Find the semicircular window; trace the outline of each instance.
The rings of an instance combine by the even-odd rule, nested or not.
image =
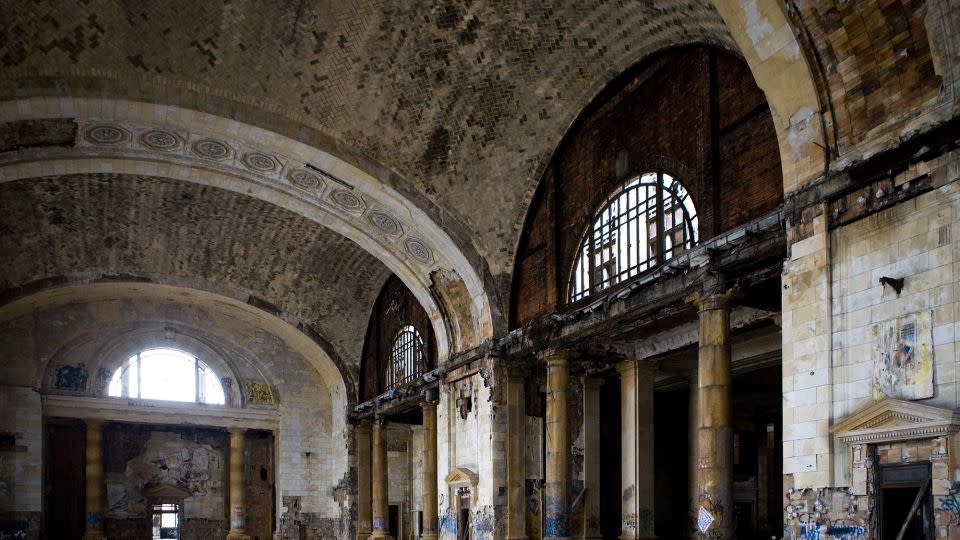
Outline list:
[[[218,375],[197,357],[175,349],[156,348],[143,351],[130,357],[114,375],[108,388],[108,396],[142,399],[162,400],[222,405],[226,401]]]
[[[406,325],[399,330],[393,342],[388,377],[388,388],[395,388],[407,385],[417,379],[421,374],[426,363],[426,359],[424,342],[419,331],[413,325]]]
[[[630,179],[608,198],[605,204],[595,215],[590,228],[585,232],[570,278],[569,301],[574,302],[651,270],[681,252],[695,245],[698,239],[698,222],[695,206],[689,194],[679,181],[664,172],[650,172]]]

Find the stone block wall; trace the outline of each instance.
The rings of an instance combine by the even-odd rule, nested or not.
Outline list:
[[[438,409],[438,484],[440,535],[444,540],[454,540],[457,534],[456,505],[457,490],[446,484],[445,478],[456,468],[466,469],[477,475],[477,485],[471,487],[471,512],[469,525],[475,540],[501,540],[505,535],[506,475],[506,408],[502,393],[503,383],[499,381],[492,361],[485,361],[484,368],[449,384],[441,385]],[[457,403],[458,397],[470,399],[470,408],[463,407],[464,418]]]
[[[33,388],[9,386],[0,386],[0,537],[8,536],[19,538],[16,534],[24,534],[26,538],[38,538],[40,530],[42,470],[41,458],[42,452],[42,420],[40,396]]]
[[[848,454],[851,449],[833,436],[830,427],[882,398],[881,341],[886,328],[900,320],[916,321],[915,357],[931,361],[932,394],[926,393],[910,398],[925,404],[952,409],[958,408],[957,366],[960,361],[956,344],[960,322],[958,278],[960,246],[960,155],[954,152],[913,167],[895,177],[892,185],[900,186],[919,178],[929,180],[932,190],[881,211],[843,225],[831,224],[831,213],[823,206],[808,207],[790,230],[791,244],[783,275],[783,454],[784,484],[796,494],[827,490],[826,501],[836,492],[853,488],[862,474]],[[904,279],[901,293],[880,282],[880,277]],[[787,520],[798,526],[797,518],[790,518],[792,505],[789,494],[785,504]],[[844,537],[825,533],[827,538]]]

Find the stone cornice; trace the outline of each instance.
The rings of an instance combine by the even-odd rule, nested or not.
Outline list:
[[[281,413],[274,409],[261,409],[239,408],[146,400],[131,400],[119,398],[103,398],[57,395],[43,395],[42,400],[43,416],[75,418],[92,420],[173,425],[188,425],[224,428],[241,428],[271,430],[279,429]]]

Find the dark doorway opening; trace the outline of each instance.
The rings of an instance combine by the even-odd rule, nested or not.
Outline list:
[[[458,492],[459,502],[459,509],[457,523],[457,536],[458,540],[469,540],[470,536],[470,496],[468,492]],[[466,491],[463,487],[459,489]]]
[[[934,540],[934,522],[932,488],[930,482],[931,473],[929,462],[901,465],[885,465],[880,467],[880,506],[881,538],[896,539],[904,523],[908,524],[902,540]]]
[[[604,540],[617,540],[621,534],[622,481],[621,474],[621,398],[620,381],[618,377],[614,376],[605,379],[600,391],[600,457],[600,530]]]
[[[388,505],[388,523],[389,533],[392,538],[397,539],[399,538],[399,507],[396,505]]]

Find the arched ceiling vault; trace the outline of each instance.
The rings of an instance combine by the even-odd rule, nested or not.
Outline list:
[[[50,176],[119,173],[123,178],[149,176],[160,187],[171,181],[218,187],[280,207],[349,239],[404,280],[432,316],[441,346],[456,352],[505,329],[510,274],[525,212],[550,156],[578,114],[611,79],[656,52],[688,43],[709,43],[742,53],[770,104],[778,134],[787,193],[818,177],[830,166],[829,147],[849,161],[876,150],[868,134],[885,130],[896,138],[938,118],[926,106],[935,100],[949,116],[960,99],[952,90],[958,77],[945,38],[960,22],[946,15],[945,0],[878,2],[739,0],[558,1],[529,3],[380,0],[294,2],[238,0],[229,2],[133,2],[98,0],[87,2],[5,2],[0,27],[0,122],[67,117],[79,125],[73,144],[57,148],[1,152],[0,191],[29,192],[23,181]],[[912,20],[908,37],[891,50],[887,37],[864,48],[851,48],[847,36],[863,30],[866,12],[871,20]],[[892,94],[865,100],[887,108],[829,115],[848,93],[856,103],[867,90]],[[837,77],[840,63],[859,66],[856,77]],[[892,61],[901,75],[892,78],[873,72]],[[923,83],[907,94],[895,90],[915,78]],[[812,48],[829,64],[811,67]],[[91,263],[102,264],[110,254],[87,254]],[[27,277],[5,272],[0,277],[13,284]],[[293,312],[325,309],[299,302]],[[327,233],[303,228],[310,241]],[[948,93],[927,75],[935,69]],[[140,216],[151,209],[130,207],[130,214]]]
[[[541,3],[363,1],[353,2],[258,2],[126,3],[99,2],[53,6],[11,5],[0,35],[0,100],[36,96],[94,97],[171,105],[236,120],[293,139],[355,166],[405,197],[451,238],[489,296],[490,325],[501,324],[513,255],[525,211],[552,151],[583,106],[613,77],[659,49],[692,42],[708,42],[734,49],[734,42],[709,0],[660,0],[644,2],[573,2]],[[470,287],[463,268],[450,265]]]
[[[58,283],[119,280],[138,280],[215,292],[226,299],[241,300],[289,316],[291,323],[299,321],[327,340],[343,362],[341,370],[356,371],[360,355],[364,328],[379,290],[390,270],[352,241],[295,213],[255,198],[196,183],[138,175],[108,174],[78,174],[5,182],[0,190],[0,246],[5,262],[0,289],[6,292],[21,290],[32,292],[32,285],[56,278]]]

